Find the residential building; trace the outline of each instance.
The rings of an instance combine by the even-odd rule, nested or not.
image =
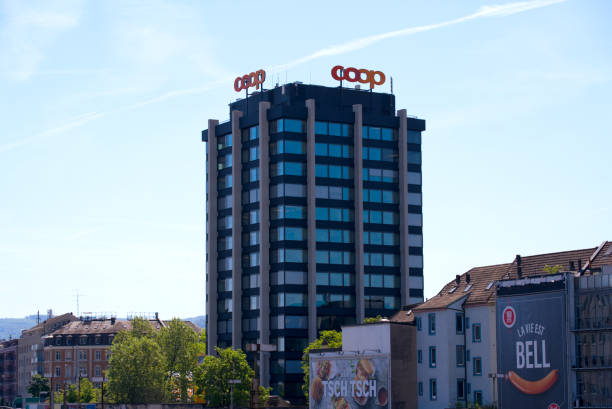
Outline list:
[[[393,319],[404,314],[413,315],[417,328],[417,368],[419,408],[427,409],[452,406],[456,403],[479,402],[483,404],[494,403],[497,399],[496,379],[488,376],[497,373],[496,307],[496,282],[543,275],[549,269],[575,272],[579,277],[578,295],[589,291],[598,293],[587,286],[598,281],[603,289],[597,290],[607,294],[608,289],[597,275],[612,270],[612,242],[604,242],[598,247],[522,257],[518,254],[511,263],[472,268],[444,286],[438,294],[408,311],[401,311]],[[605,317],[599,312],[594,321],[592,313],[588,313],[589,321],[579,321],[585,323],[598,322],[599,327],[593,328],[589,325],[583,330],[578,324],[576,334],[591,334],[580,338],[579,345],[584,345],[589,340],[593,341],[593,334],[606,345]],[[574,370],[581,392],[576,391],[576,396],[584,397],[601,374],[601,367]],[[580,302],[584,305],[583,310],[592,307],[600,298],[584,295]],[[581,354],[593,354],[582,348]]]
[[[269,355],[262,353],[261,378],[264,385],[271,384],[276,392],[293,401],[301,397],[302,374],[300,362],[303,349],[320,331],[362,322],[365,317],[379,315],[389,316],[401,306],[423,301],[423,263],[421,163],[421,133],[425,128],[425,121],[408,116],[405,110],[395,111],[395,95],[361,90],[294,83],[260,91],[230,104],[230,120],[224,123],[210,119],[201,139],[206,143],[207,213],[207,329],[209,353],[214,353],[214,346],[242,348],[251,343],[277,344],[277,351]]]
[[[44,375],[44,337],[67,324],[78,319],[71,313],[67,313],[54,317],[50,317],[31,328],[23,331],[19,339],[18,358],[19,363],[17,380],[18,384],[18,391],[21,396],[28,396],[27,389],[34,374]]]
[[[13,402],[17,395],[17,382],[18,362],[17,358],[18,348],[18,339],[11,339],[13,340],[0,341],[0,405],[12,406]]]
[[[98,318],[90,317],[84,317],[81,319],[67,324],[45,337],[44,356],[45,354],[44,369],[45,376],[50,380],[51,389],[58,391],[70,384],[77,384],[80,378],[88,378],[97,388],[104,379],[110,358],[113,339],[121,331],[132,329],[132,320],[119,320],[113,317],[109,318],[103,317]],[[149,320],[154,330],[159,330],[170,322],[161,320],[156,312],[156,318]],[[189,322],[184,322],[198,332],[200,328]]]

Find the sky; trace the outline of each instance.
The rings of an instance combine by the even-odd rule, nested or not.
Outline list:
[[[229,119],[228,103],[244,96],[233,91],[234,77],[265,68],[268,86],[295,81],[337,87],[329,72],[335,64],[379,70],[392,78],[397,108],[428,121],[423,136],[423,185],[425,297],[434,296],[444,284],[471,267],[510,262],[516,256],[592,247],[612,238],[611,216],[612,88],[611,3],[605,0],[443,1],[336,2],[239,1],[231,2],[171,1],[17,1],[0,2],[0,317],[22,317],[39,311],[113,313],[159,312],[162,318],[197,316],[205,313],[205,145],[200,138],[209,118]],[[389,93],[389,82],[376,89]]]

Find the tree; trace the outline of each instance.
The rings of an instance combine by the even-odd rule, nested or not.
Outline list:
[[[376,323],[382,320],[384,318],[380,315],[375,316],[377,317],[368,317],[364,319],[363,323],[366,324]]]
[[[99,396],[100,392],[99,390],[95,388],[90,380],[86,378],[81,378],[79,386],[80,402],[85,403],[96,403]]]
[[[54,403],[64,403],[64,395],[66,398],[66,403],[74,403],[78,402],[79,398],[78,390],[76,385],[70,384],[64,394],[64,390],[56,391],[54,394]]]
[[[205,354],[205,342],[206,336],[204,331],[200,334],[196,333],[193,329],[177,318],[174,318],[167,327],[160,330],[157,340],[165,357],[166,363],[166,372],[171,375],[172,380],[176,385],[176,391],[173,387],[173,393],[175,394],[178,401],[185,403],[189,401],[188,391],[193,389],[193,374],[198,366],[198,361],[199,357]]]
[[[234,350],[230,348],[225,349],[215,348],[218,356],[208,355],[204,358],[203,364],[199,367],[195,378],[198,388],[205,391],[207,401],[209,406],[218,407],[229,406],[231,401],[229,380],[239,379],[240,383],[233,386],[233,399],[236,404],[241,405],[247,405],[250,399],[250,394],[251,384],[254,373],[253,369],[249,366],[244,352],[240,350]]]
[[[131,331],[121,331],[115,338],[111,347],[111,357],[109,363],[108,376],[109,380],[108,385],[111,394],[116,402],[133,404],[148,403],[162,403],[168,394],[168,387],[165,357],[159,344],[155,339],[155,332],[148,321],[140,318],[134,318]]]
[[[304,351],[302,358],[302,368],[304,375],[304,384],[302,385],[302,389],[305,395],[306,399],[308,399],[309,385],[309,352],[314,349],[331,348],[338,348],[342,347],[342,333],[334,330],[330,330],[326,331],[321,331],[320,336],[308,345]]]
[[[50,392],[50,387],[49,380],[46,378],[38,374],[32,376],[30,384],[26,391],[34,397],[40,397],[41,392]]]
[[[553,266],[547,265],[544,266],[543,271],[548,274],[555,274],[560,272],[563,268],[563,266],[558,264]]]

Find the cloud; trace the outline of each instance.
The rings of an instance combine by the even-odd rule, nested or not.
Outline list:
[[[281,72],[285,70],[320,58],[342,54],[362,49],[384,40],[397,37],[406,36],[450,26],[482,18],[503,17],[561,3],[568,0],[534,0],[510,3],[499,5],[483,6],[472,14],[447,21],[433,24],[406,28],[370,36],[327,47],[287,63],[267,68],[270,74]],[[178,97],[204,93],[224,84],[234,77],[223,77],[205,84],[199,87],[171,91],[164,94],[107,112],[86,114],[63,125],[22,140],[0,146],[0,153],[22,146],[36,139],[68,130],[85,124],[94,120],[99,119],[109,114],[122,112],[161,102]],[[151,44],[151,31],[140,31],[140,40]],[[69,25],[70,19],[63,20],[56,16],[56,25],[62,23]],[[159,57],[146,52],[144,55],[154,59]],[[168,40],[167,44],[174,44],[173,40]],[[164,58],[170,57],[163,52]]]
[[[36,71],[39,65],[43,61],[46,47],[53,42],[59,32],[78,26],[80,16],[81,2],[75,2],[17,2],[7,1],[0,4],[0,12],[3,16],[3,24],[0,31],[0,73],[12,80],[21,81],[28,80]]]

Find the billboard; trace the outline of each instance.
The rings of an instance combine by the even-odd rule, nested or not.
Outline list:
[[[347,356],[327,353],[323,354],[310,354],[309,409],[378,409],[390,407],[389,403],[391,391],[389,356],[384,354]]]
[[[564,290],[503,296],[498,294],[496,304],[498,372],[499,400],[501,409],[514,408],[531,408],[554,409],[568,408],[567,387],[567,346],[565,296]]]

